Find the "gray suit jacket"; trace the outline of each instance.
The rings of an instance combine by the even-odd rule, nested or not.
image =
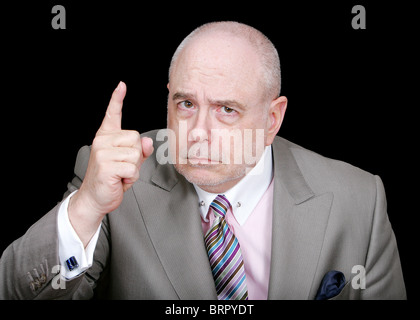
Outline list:
[[[204,243],[196,193],[192,185],[176,172],[172,165],[160,165],[153,154],[142,166],[140,179],[125,194],[122,204],[105,218],[94,255],[94,265],[84,274],[70,281],[61,284],[53,266],[58,265],[57,214],[59,204],[29,229],[26,234],[11,244],[3,253],[0,263],[0,299],[84,299],[94,297],[120,299],[216,299],[216,293]],[[387,216],[385,193],[380,178],[345,163],[323,157],[277,136],[272,146],[274,169],[274,194],[271,268],[268,299],[314,299],[323,277],[330,270],[340,270],[345,276],[347,283],[336,299],[406,299],[406,294],[396,241]],[[75,177],[69,185],[67,194],[81,185],[88,163],[90,147],[80,148],[75,167]],[[351,269],[358,264],[365,269],[365,289],[360,288],[362,274]],[[141,135],[155,138],[157,130]],[[154,141],[155,151],[159,146],[159,142]]]

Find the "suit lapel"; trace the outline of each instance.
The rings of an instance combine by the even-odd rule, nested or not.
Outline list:
[[[283,139],[277,138],[273,144],[274,178],[273,221],[271,263],[269,289],[269,299],[308,299],[317,267],[332,202],[332,193],[327,193],[319,195],[314,194],[304,178],[289,147]]]
[[[158,166],[152,181],[155,185],[143,182],[136,183],[133,187],[143,219],[158,256],[172,284],[180,299],[216,299],[217,297],[205,246],[200,216],[198,209],[198,199],[194,188],[182,177],[177,174],[172,166]],[[148,199],[142,202],[138,199]]]

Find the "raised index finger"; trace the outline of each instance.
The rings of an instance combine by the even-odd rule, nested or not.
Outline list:
[[[100,128],[101,131],[116,131],[121,130],[122,109],[124,97],[125,97],[127,88],[124,82],[120,81],[117,87],[114,91],[111,98],[104,118]]]

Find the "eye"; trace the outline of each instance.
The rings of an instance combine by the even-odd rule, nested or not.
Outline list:
[[[190,109],[194,107],[193,103],[187,100],[183,101],[177,104],[181,107],[186,109]]]
[[[221,109],[224,113],[229,114],[236,112],[235,110],[226,106],[222,106]]]

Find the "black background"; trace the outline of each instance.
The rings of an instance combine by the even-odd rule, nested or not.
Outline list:
[[[166,126],[167,75],[170,59],[177,46],[188,33],[205,22],[220,20],[235,20],[252,25],[267,35],[279,49],[282,71],[282,92],[289,100],[286,117],[279,135],[300,145],[329,157],[345,161],[381,177],[387,193],[389,217],[396,235],[409,298],[415,295],[413,281],[417,234],[412,230],[419,210],[415,205],[418,192],[413,183],[417,169],[415,105],[410,97],[413,70],[409,59],[414,41],[410,14],[414,9],[402,3],[388,4],[378,1],[293,2],[289,1],[217,2],[182,2],[170,4],[160,2],[128,4],[122,1],[111,3],[97,2],[43,1],[43,3],[20,2],[12,6],[1,6],[2,28],[1,46],[2,56],[1,118],[2,122],[2,203],[0,253],[59,201],[73,175],[74,161],[79,148],[91,142],[101,122],[112,91],[121,79],[128,87],[123,114],[123,128],[142,132]],[[52,7],[57,4],[65,5],[66,13],[66,30],[55,30],[51,27]],[[367,30],[353,30],[351,8],[357,4],[365,5]]]

